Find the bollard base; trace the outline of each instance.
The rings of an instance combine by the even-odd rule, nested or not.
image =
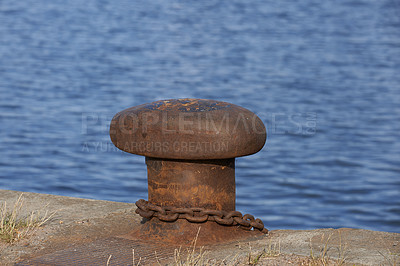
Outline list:
[[[163,222],[154,217],[149,220],[144,218],[141,226],[125,235],[119,237],[132,240],[156,241],[160,244],[183,246],[203,246],[240,241],[258,238],[262,238],[266,236],[265,234],[257,230],[244,230],[236,226],[228,226],[220,225],[214,222],[210,221],[202,223],[191,223],[183,219],[179,219],[174,222]]]

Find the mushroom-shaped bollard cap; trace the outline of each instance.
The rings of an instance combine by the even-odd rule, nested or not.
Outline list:
[[[224,159],[244,156],[256,153],[264,146],[266,139],[266,129],[260,118],[250,111],[242,107],[227,102],[199,99],[174,99],[158,101],[129,108],[117,113],[112,120],[110,128],[111,139],[115,146],[126,152],[156,158],[197,160],[208,159]]]

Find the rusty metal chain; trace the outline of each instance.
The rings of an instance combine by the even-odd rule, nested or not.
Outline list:
[[[238,211],[230,211],[230,212],[215,210],[210,210],[202,208],[178,208],[166,206],[162,207],[153,204],[145,200],[141,199],[136,202],[136,213],[145,218],[149,219],[156,216],[159,220],[167,222],[173,222],[179,219],[185,219],[190,222],[199,223],[209,221],[214,221],[218,224],[232,226],[239,225],[239,227],[245,230],[258,230],[267,235],[268,231],[261,220],[249,214],[242,215],[242,213]]]

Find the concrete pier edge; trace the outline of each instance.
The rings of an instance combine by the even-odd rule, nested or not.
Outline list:
[[[24,201],[20,216],[26,216],[33,211],[38,211],[42,214],[56,212],[54,216],[44,225],[29,236],[9,245],[0,241],[0,265],[11,265],[32,258],[38,257],[71,247],[87,244],[100,239],[126,234],[141,224],[141,217],[134,213],[136,207],[134,203],[124,203],[98,200],[75,198],[62,196],[6,190],[0,190],[0,205],[7,201],[7,206],[11,207],[22,192]],[[268,235],[260,239],[249,241],[245,243],[234,243],[223,245],[207,252],[207,258],[212,259],[229,261],[230,258],[245,258],[250,254],[258,254],[273,247],[274,251],[281,253],[281,257],[291,260],[290,256],[300,256],[309,257],[311,252],[316,256],[321,255],[321,250],[327,247],[327,257],[338,260],[344,259],[345,265],[400,265],[400,234],[359,229],[344,228],[336,229],[326,228],[328,229],[304,230],[274,230]],[[260,265],[274,265],[274,259],[278,261],[276,265],[282,265],[279,261],[279,256],[275,257],[271,256],[267,262],[260,259]],[[265,222],[268,229],[268,221]]]

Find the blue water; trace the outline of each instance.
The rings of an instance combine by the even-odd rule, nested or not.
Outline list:
[[[286,1],[204,0],[200,1],[44,0],[0,0],[0,188],[108,200],[130,202],[147,197],[146,169],[143,157],[123,153],[112,146],[108,133],[109,122],[114,114],[126,108],[155,100],[188,97],[222,100],[246,107],[259,115],[268,128],[268,140],[263,150],[255,155],[237,159],[237,210],[263,218],[268,229],[307,229],[327,227],[350,227],[400,232],[400,4],[398,0]]]

